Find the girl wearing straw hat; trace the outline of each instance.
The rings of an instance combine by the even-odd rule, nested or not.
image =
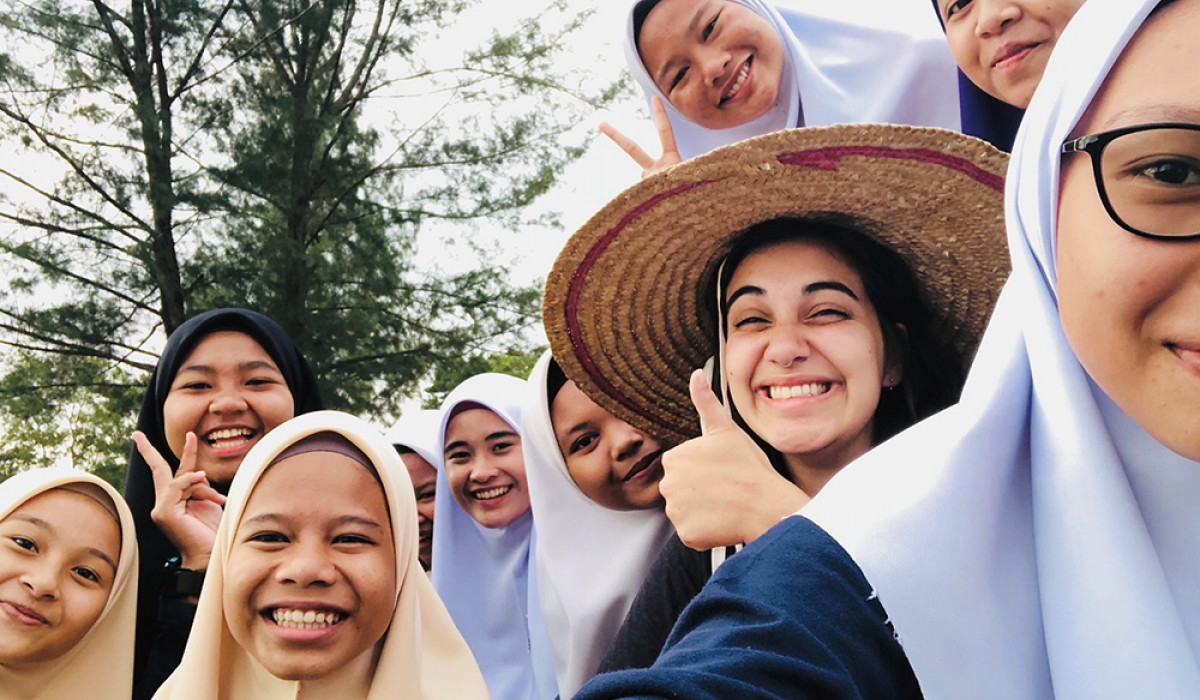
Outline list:
[[[183,661],[154,697],[161,699],[207,700],[253,698],[257,700],[410,698],[424,700],[485,700],[489,697],[480,670],[419,563],[415,501],[407,473],[392,445],[372,426],[347,414],[318,410],[287,421],[263,438],[247,455],[232,484]]]
[[[919,0],[860,0],[842,3],[750,0],[640,0],[632,2],[625,26],[625,53],[630,73],[650,101],[665,153],[657,160],[607,124],[600,128],[649,172],[742,139],[791,127],[867,122],[890,122],[958,129],[959,119],[954,63],[933,19]]]
[[[982,142],[949,131],[885,125],[859,125],[785,131],[726,147],[643,181],[611,202],[568,241],[548,280],[544,313],[551,348],[569,376],[606,409],[670,443],[686,442],[665,454],[662,492],[679,535],[659,559],[602,669],[649,665],[678,614],[709,577],[714,564],[705,549],[749,542],[809,499],[842,467],[907,426],[956,400],[962,376],[1007,271],[1000,206],[1005,156]],[[701,373],[689,384],[689,374],[711,357],[713,389]]]
[[[1200,180],[1200,0],[1088,0],[1062,35],[1018,134],[1005,195],[1014,274],[1000,298],[959,404],[881,445],[832,481],[797,517],[788,518],[722,568],[683,618],[653,669],[596,679],[578,697],[897,697],[897,684],[931,698],[1200,698],[1200,560],[1194,554],[1200,531],[1200,197],[1195,194]]]
[[[24,471],[0,483],[0,696],[12,700],[56,700],[60,698],[87,697],[99,700],[127,700],[131,696],[137,585],[137,549],[132,516],[125,502],[111,486],[88,472],[54,468]]]

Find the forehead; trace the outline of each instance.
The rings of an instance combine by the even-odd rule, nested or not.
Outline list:
[[[268,508],[282,512],[291,512],[315,508],[321,504],[344,498],[363,499],[369,493],[377,493],[382,499],[383,492],[375,475],[355,460],[336,452],[314,451],[290,456],[268,467],[259,479],[248,499],[246,509]],[[320,493],[322,498],[310,498],[311,493]]]
[[[572,381],[568,380],[560,390],[555,398],[551,407],[551,416],[553,425],[556,431],[569,429],[574,426],[570,424],[586,418],[607,417],[609,413],[593,401]]]
[[[637,38],[639,51],[647,67],[662,61],[689,39],[690,25],[696,14],[719,4],[733,4],[720,0],[661,0],[647,15]]]
[[[766,288],[782,284],[805,285],[818,280],[834,280],[856,289],[861,286],[860,275],[839,255],[825,245],[809,240],[796,240],[777,243],[755,251],[746,256],[735,270],[730,279],[729,292],[748,285]]]
[[[410,476],[415,486],[428,481],[436,479],[436,468],[418,453],[414,452],[401,454],[400,456]]]
[[[1200,122],[1200,58],[1200,43],[1194,39],[1200,31],[1200,0],[1177,0],[1146,21],[1120,55],[1076,130],[1080,134],[1158,121]]]
[[[232,364],[253,360],[264,360],[274,364],[266,350],[252,337],[239,331],[218,331],[205,336],[191,351],[184,363],[185,367],[189,363],[202,361],[206,364],[219,360]]]
[[[70,545],[85,547],[97,547],[111,554],[115,562],[120,548],[120,526],[111,513],[93,498],[77,492],[59,488],[55,488],[40,493],[26,501],[2,520],[35,519],[48,525],[57,537]]]
[[[489,435],[499,432],[515,432],[508,422],[492,410],[482,407],[473,407],[462,411],[449,420],[446,431],[446,443],[457,441],[464,441],[471,442],[485,439]]]

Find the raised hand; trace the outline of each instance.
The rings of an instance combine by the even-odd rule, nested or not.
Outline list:
[[[139,451],[151,470],[156,493],[156,501],[150,517],[180,552],[182,568],[200,570],[207,569],[225,500],[224,496],[211,487],[204,472],[196,468],[197,439],[194,433],[188,431],[178,470],[173,475],[169,464],[140,431],[135,431],[132,436]]]
[[[775,471],[765,453],[735,422],[725,406],[718,400],[701,369],[692,374],[689,388],[692,401],[700,418],[703,435],[665,452],[662,461],[665,473],[659,487],[666,501],[666,512],[684,543],[697,550],[748,543],[809,501],[809,496]]]
[[[648,154],[630,138],[623,134],[607,123],[601,123],[599,129],[634,159],[643,169],[643,178],[683,161],[675,141],[674,133],[661,98],[654,95],[651,99],[652,114],[658,131],[662,149],[662,154],[657,160]]]

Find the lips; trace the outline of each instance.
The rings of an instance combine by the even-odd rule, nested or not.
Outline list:
[[[1019,62],[1027,54],[1035,48],[1041,45],[1041,42],[1011,42],[1002,46],[998,52],[994,55],[991,64],[992,68],[1006,69]]]
[[[748,81],[754,56],[750,56],[739,66],[730,79],[722,93],[718,105],[723,106],[728,102],[738,96]]]
[[[0,608],[12,619],[20,624],[33,627],[50,625],[49,620],[38,612],[29,607],[8,601],[0,601]]]
[[[218,451],[236,449],[246,445],[259,434],[258,430],[244,426],[229,426],[215,429],[210,431],[204,435],[204,442],[211,448]]]
[[[470,494],[472,498],[478,501],[490,501],[505,496],[513,489],[514,485],[510,484],[509,485],[494,487],[472,491]]]
[[[664,451],[660,449],[645,456],[635,464],[631,470],[622,478],[622,482],[628,482],[643,473],[652,468],[657,467],[661,464],[661,458]]]

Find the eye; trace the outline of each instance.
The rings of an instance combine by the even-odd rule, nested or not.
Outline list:
[[[733,327],[740,330],[744,329],[749,330],[753,330],[768,325],[769,321],[764,317],[752,315],[748,315],[740,319],[733,324]]]
[[[13,536],[11,539],[19,548],[37,553],[38,550],[36,542],[28,538],[20,536]]]
[[[1195,163],[1182,158],[1176,159],[1164,159],[1140,166],[1132,171],[1135,176],[1148,178],[1158,183],[1170,186],[1189,185],[1200,184],[1200,167]]]
[[[508,452],[516,443],[504,441],[503,441],[492,444],[492,452],[496,454],[502,454]]]
[[[246,384],[250,386],[257,386],[272,385],[278,383],[272,378],[257,377],[246,380]]]
[[[289,542],[288,538],[281,533],[270,531],[255,533],[248,537],[246,541],[264,544],[280,544]]]
[[[674,76],[668,88],[667,92],[670,93],[684,80],[688,71],[688,67],[683,67]]]
[[[211,386],[208,382],[200,381],[193,381],[182,384],[180,388],[186,390],[203,390],[211,388]]]
[[[73,573],[86,580],[97,584],[101,583],[101,578],[99,574],[90,568],[80,566],[72,569]]]
[[[462,464],[470,458],[470,454],[465,451],[454,451],[446,455],[447,461],[457,464]]]
[[[575,454],[587,449],[595,444],[598,439],[598,435],[595,433],[588,433],[583,435],[582,435],[572,443],[569,449],[569,454]]]
[[[814,310],[809,317],[812,320],[829,322],[839,320],[847,319],[851,317],[847,311],[836,308],[826,307]]]
[[[707,40],[711,36],[714,31],[721,13],[717,13],[710,21],[702,30],[702,40]]]
[[[947,6],[945,12],[945,18],[948,19],[968,7],[974,0],[952,0]]]
[[[436,490],[431,488],[431,489],[421,491],[416,494],[416,500],[419,502],[427,502],[435,499],[436,494]]]
[[[374,545],[376,541],[364,535],[356,533],[348,533],[335,536],[332,541],[335,544],[370,545]]]

